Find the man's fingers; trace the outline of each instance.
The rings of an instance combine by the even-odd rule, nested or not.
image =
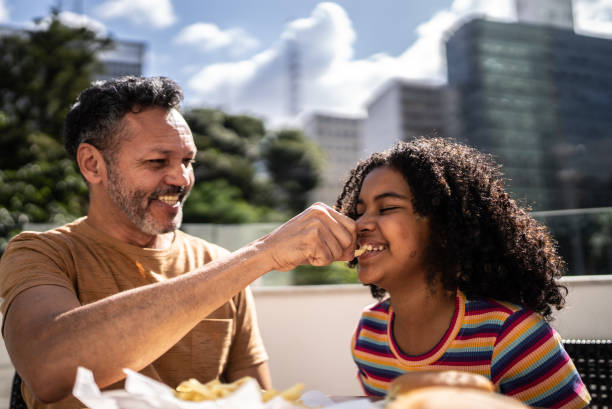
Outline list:
[[[337,212],[330,207],[322,203],[316,203],[275,230],[267,239],[271,246],[272,251],[271,255],[277,265],[277,269],[285,271],[300,264],[309,263],[313,265],[326,265],[338,260],[351,260],[356,246],[356,229],[355,222],[349,218]]]
[[[329,222],[327,225],[332,234],[338,241],[343,249],[347,249],[352,247],[353,251],[356,245],[356,225],[355,221],[344,215],[332,208],[322,203],[315,203],[311,208],[316,208],[329,218]]]

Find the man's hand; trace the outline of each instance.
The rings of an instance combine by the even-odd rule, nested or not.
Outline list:
[[[356,247],[356,224],[353,220],[322,203],[316,203],[291,219],[263,238],[264,247],[270,253],[275,265],[274,270],[288,271],[302,264],[309,264],[317,266],[327,265],[338,260],[350,261],[354,256],[354,251]]]

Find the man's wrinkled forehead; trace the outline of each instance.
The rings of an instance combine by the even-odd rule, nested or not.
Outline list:
[[[168,124],[178,129],[182,132],[191,133],[190,129],[187,123],[184,118],[176,108],[171,108],[167,113],[166,117]]]
[[[168,110],[164,108],[156,107],[151,108],[147,108],[141,111],[135,112],[129,112],[125,114],[122,120],[123,124],[127,127],[128,131],[152,131],[155,127],[158,132],[162,128],[173,129],[183,135],[191,135],[190,128],[179,111],[173,108]]]

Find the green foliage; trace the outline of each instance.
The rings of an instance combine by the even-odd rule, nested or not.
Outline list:
[[[213,223],[239,223],[270,222],[281,221],[285,219],[285,215],[269,207],[251,205],[244,200],[239,188],[222,179],[215,179],[217,180],[198,182],[193,188],[189,197],[184,206],[184,218],[185,222],[200,222],[203,220]]]
[[[23,166],[17,170],[0,170],[0,250],[4,249],[10,237],[19,232],[26,222],[40,223],[63,224],[82,214],[87,204],[87,188],[81,176],[75,171],[72,160],[65,158],[57,161],[44,161],[34,162]]]
[[[281,131],[267,137],[263,122],[259,118],[243,115],[231,115],[218,110],[197,108],[185,112],[184,116],[192,131],[198,151],[194,168],[196,179],[194,191],[185,208],[185,221],[193,222],[228,223],[273,221],[284,220],[292,214],[302,210],[306,207],[308,191],[317,185],[320,154],[316,148],[300,131],[292,130]]]
[[[62,24],[54,12],[47,29],[36,29],[29,31],[18,31],[11,35],[0,36],[0,94],[0,108],[4,118],[1,122],[2,132],[0,147],[3,168],[16,169],[28,162],[40,159],[30,149],[23,136],[34,132],[46,134],[61,143],[63,120],[71,105],[80,91],[89,85],[94,74],[100,70],[100,65],[96,62],[95,53],[110,46],[110,40],[97,38],[94,32],[85,28],[71,28]]]
[[[56,13],[52,14],[48,28],[28,31],[18,31],[0,37],[0,153],[1,168],[0,173],[0,254],[6,245],[8,239],[19,232],[25,222],[63,223],[85,213],[87,204],[87,189],[73,162],[66,157],[62,142],[62,130],[64,117],[80,91],[88,85],[100,67],[95,58],[95,53],[109,46],[110,40],[97,38],[95,33],[85,28],[73,28],[62,25]]]
[[[101,67],[95,54],[111,46],[111,40],[98,38],[95,33],[85,28],[73,28],[63,25],[54,12],[47,27],[29,31],[23,30],[0,37],[0,161],[0,253],[8,240],[28,222],[60,224],[85,214],[87,209],[87,189],[75,165],[68,159],[63,147],[62,132],[64,118],[79,92],[86,88]],[[268,137],[264,124],[259,118],[243,115],[230,115],[219,110],[197,108],[184,113],[192,130],[198,151],[195,168],[196,183],[184,210],[185,222],[236,223],[283,221],[305,207],[307,192],[315,186],[318,179],[316,150],[299,131],[282,131]]]
[[[263,161],[275,184],[278,188],[278,196],[287,203],[288,209],[295,213],[302,211],[308,204],[308,192],[318,184],[322,167],[322,154],[318,147],[299,130],[289,129],[276,132],[264,140],[261,148]]]
[[[298,266],[295,271],[293,284],[297,285],[333,284],[350,284],[359,283],[357,276],[357,272],[355,268],[349,268],[345,262],[335,262],[330,265],[321,267],[317,266],[307,265]]]

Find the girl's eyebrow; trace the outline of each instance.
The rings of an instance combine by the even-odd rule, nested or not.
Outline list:
[[[375,196],[373,200],[378,201],[382,200],[386,198],[395,198],[405,200],[409,200],[409,197],[395,192],[386,192]],[[360,197],[357,202],[358,204],[363,203],[363,201]]]

